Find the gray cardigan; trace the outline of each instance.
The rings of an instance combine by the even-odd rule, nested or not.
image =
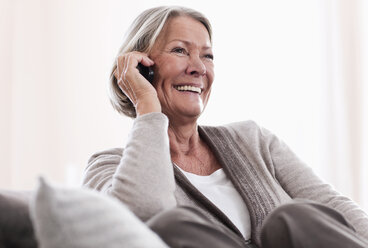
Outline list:
[[[252,121],[245,121],[218,127],[199,126],[198,130],[201,137],[209,146],[212,150],[230,179],[248,207],[251,219],[252,241],[259,245],[259,239],[260,229],[265,218],[274,208],[295,198],[302,198],[311,200],[324,204],[341,212],[353,226],[360,235],[368,239],[368,216],[353,202],[348,198],[341,195],[315,175],[312,170],[303,163],[297,157],[286,145],[270,132],[260,127]],[[90,159],[85,172],[84,185],[116,197],[123,202],[140,218],[145,221],[162,210],[171,208],[178,205],[187,205],[197,207],[212,220],[225,228],[229,228],[240,236],[240,232],[230,220],[189,182],[180,170],[173,166],[170,156],[168,133],[168,118],[162,113],[152,113],[136,118],[125,148],[116,148],[94,154]]]

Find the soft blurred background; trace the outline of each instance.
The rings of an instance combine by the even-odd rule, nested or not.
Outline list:
[[[208,1],[192,0],[163,1],[73,0],[0,0],[0,189],[31,189],[35,186],[37,175],[43,175],[53,181],[67,185],[79,185],[82,173],[89,157],[95,152],[107,148],[124,146],[132,123],[131,119],[119,115],[111,108],[107,95],[107,84],[112,63],[122,42],[126,30],[135,17],[146,8],[162,5],[182,5],[196,9],[207,15],[213,25],[216,77],[211,99],[205,113],[200,120],[200,124],[217,125],[251,119],[270,130],[282,139],[325,180],[368,210],[368,0],[268,0],[258,1],[248,0]]]

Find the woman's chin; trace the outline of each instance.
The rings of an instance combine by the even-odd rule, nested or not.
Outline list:
[[[182,110],[181,112],[187,116],[199,117],[203,111],[204,108],[202,102],[199,102],[201,103],[192,104],[189,106],[185,106]]]
[[[164,112],[169,118],[172,117],[176,120],[183,118],[184,119],[188,119],[192,118],[194,120],[198,119],[200,115],[201,115],[203,110],[203,106],[197,106],[195,107],[191,106],[191,108],[186,107],[184,108],[180,108],[175,111],[170,113],[166,113]]]

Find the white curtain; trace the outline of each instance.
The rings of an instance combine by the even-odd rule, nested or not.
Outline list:
[[[366,204],[368,191],[365,183],[368,177],[366,155],[368,151],[366,134],[368,127],[366,121],[368,113],[366,108],[367,88],[368,80],[366,72],[368,68],[366,63],[367,59],[368,40],[367,39],[368,25],[366,17],[368,13],[366,1],[335,1],[325,0],[324,4],[326,32],[326,77],[324,89],[325,103],[324,103],[326,140],[325,149],[325,160],[328,165],[329,181],[341,191],[350,196],[357,201]]]

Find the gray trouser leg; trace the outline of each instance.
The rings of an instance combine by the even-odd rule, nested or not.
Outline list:
[[[326,206],[316,203],[298,200],[293,203],[283,205],[279,207],[268,216],[264,223],[261,234],[262,248],[321,248],[325,247],[328,248],[332,247],[337,248],[359,248],[368,247],[367,243],[355,233],[354,229],[350,225],[340,213]]]
[[[247,248],[256,247],[251,245],[247,245],[244,240],[237,236],[236,234],[229,230],[225,230],[218,227],[209,220],[200,212],[194,208],[184,207],[179,207],[168,211],[166,211],[155,216],[147,222],[147,225],[155,232],[172,248]]]

